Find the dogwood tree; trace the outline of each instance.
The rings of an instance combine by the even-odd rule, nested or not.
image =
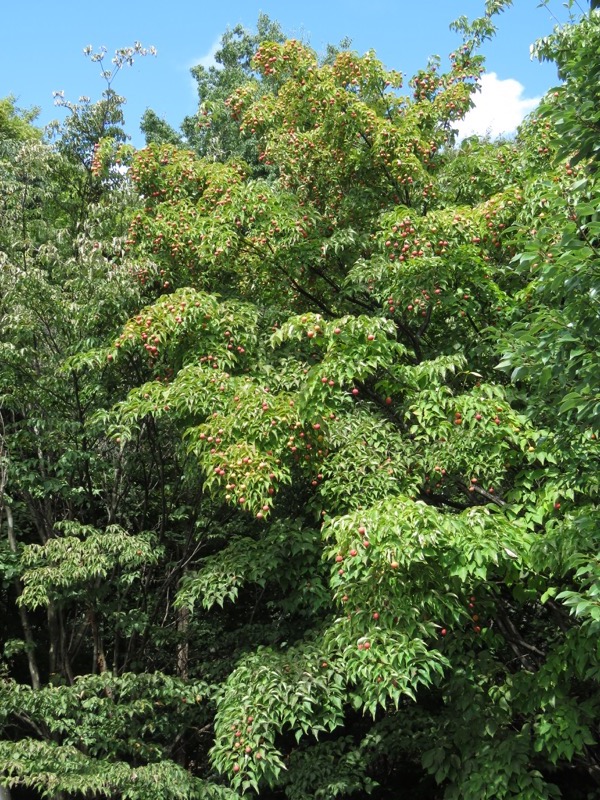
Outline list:
[[[480,20],[457,22],[458,42],[447,63],[435,60],[407,82],[376,59],[343,48],[324,60],[299,41],[261,41],[245,82],[215,106],[215,137],[229,158],[204,158],[172,141],[129,154],[105,138],[91,165],[109,223],[101,236],[96,213],[71,280],[34,261],[44,292],[11,262],[5,274],[30,288],[14,322],[5,309],[7,366],[3,367],[5,575],[5,607],[19,610],[4,654],[2,782],[59,797],[311,797],[396,796],[398,781],[410,781],[416,798],[591,798],[598,782],[597,421],[597,257],[594,86],[584,79],[598,54],[599,18],[593,13],[539,44],[540,54],[557,61],[563,83],[549,94],[515,141],[455,140],[454,124],[469,108],[483,65],[479,50],[505,3],[493,2]],[[232,131],[256,144],[256,160],[243,161],[238,144],[226,153]],[[127,176],[115,182],[114,158],[132,157]],[[30,376],[25,394],[12,392],[19,371]],[[56,313],[43,314],[49,286]],[[210,103],[202,127],[210,139]]]

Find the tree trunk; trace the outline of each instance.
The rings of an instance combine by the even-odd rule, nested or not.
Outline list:
[[[23,631],[26,647],[26,652],[32,687],[35,691],[40,688],[40,681],[39,672],[35,656],[35,643],[27,611],[24,606],[18,604],[19,615]],[[10,507],[6,505],[5,509],[7,521],[8,539],[10,549],[13,554],[17,554],[17,548],[12,511]],[[22,593],[23,588],[20,580],[16,577],[14,582],[18,598]],[[3,800],[1,793],[0,800]]]
[[[177,675],[183,680],[187,680],[189,672],[189,642],[187,633],[188,629],[190,613],[188,607],[181,607],[177,613],[177,630],[181,637],[180,641],[178,642],[176,651],[177,655]]]

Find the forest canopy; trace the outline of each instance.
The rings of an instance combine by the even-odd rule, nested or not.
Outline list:
[[[199,109],[176,130],[149,109],[142,123],[146,147],[129,145],[115,79],[119,70],[148,52],[140,44],[117,52],[100,101],[63,102],[67,120],[45,132],[9,96],[0,105],[0,798],[147,800],[209,798],[480,800],[592,800],[600,790],[600,588],[598,486],[600,291],[600,11],[590,10],[535,44],[536,56],[556,63],[558,80],[513,139],[457,138],[456,125],[471,107],[485,65],[480,51],[508,0],[488,0],[478,20],[459,19],[447,69],[435,58],[409,79],[344,41],[321,56],[262,15],[255,31],[227,30],[213,68],[196,67]]]

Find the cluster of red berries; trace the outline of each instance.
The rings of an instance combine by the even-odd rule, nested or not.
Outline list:
[[[468,602],[468,607],[472,623],[472,631],[476,634],[481,633],[480,617],[476,610],[476,599],[475,595],[470,595]],[[444,637],[448,634],[448,630],[446,627],[442,627],[440,631],[440,636]]]

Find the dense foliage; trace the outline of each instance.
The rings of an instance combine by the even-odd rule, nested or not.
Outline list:
[[[111,71],[101,101],[68,106],[68,121],[47,140],[10,98],[0,103],[0,610],[0,793],[27,798],[284,798],[407,797],[431,800],[585,800],[599,793],[600,578],[598,509],[600,189],[598,171],[600,12],[592,12],[537,44],[538,56],[556,61],[560,80],[512,141],[456,140],[454,125],[467,111],[484,65],[479,50],[507,2],[493,0],[479,20],[456,22],[457,46],[446,67],[434,59],[407,83],[370,53],[360,56],[343,43],[321,58],[262,16],[256,36],[237,29],[224,37],[219,70],[197,70],[201,106],[179,134],[149,111],[143,123],[149,145],[137,152],[127,145]],[[138,44],[117,54],[116,70],[147,52]]]

